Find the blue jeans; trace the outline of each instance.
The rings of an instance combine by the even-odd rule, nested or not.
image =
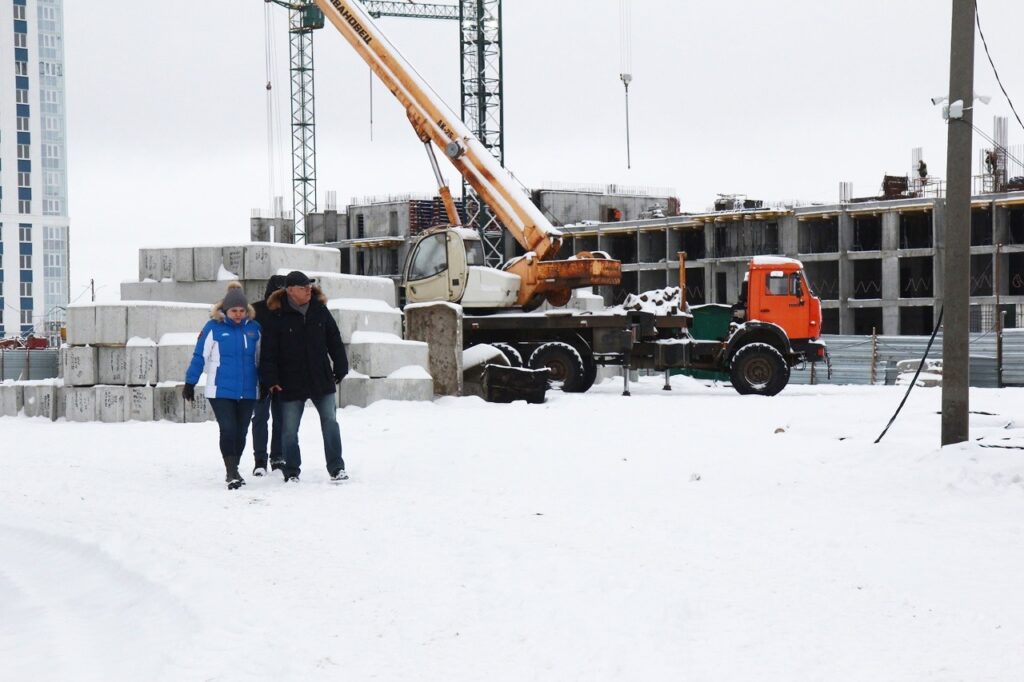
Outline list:
[[[333,392],[310,399],[318,413],[320,421],[327,469],[330,474],[345,468],[343,457],[340,430],[337,420],[337,412],[336,393]],[[298,431],[305,405],[305,400],[280,401],[282,428],[282,447],[286,462],[283,473],[287,477],[300,475],[301,457],[298,440]]]
[[[278,461],[283,459],[281,424],[280,402],[276,397],[268,396],[256,402],[252,419],[253,452],[256,463],[266,463],[268,458],[268,422],[272,415],[273,425],[269,440],[270,444],[269,457],[270,461]]]
[[[241,457],[243,451],[254,406],[256,401],[249,399],[234,400],[211,398],[209,402],[214,412],[219,427],[220,435],[219,442],[221,454],[224,458]]]

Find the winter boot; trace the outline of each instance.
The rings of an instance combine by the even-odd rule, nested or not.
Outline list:
[[[226,471],[226,480],[228,489],[233,490],[245,485],[245,481],[241,476],[238,469],[240,461],[240,456],[225,456],[224,460]]]
[[[263,458],[256,457],[254,463],[253,476],[258,477],[262,477],[267,475],[267,458],[263,457]]]

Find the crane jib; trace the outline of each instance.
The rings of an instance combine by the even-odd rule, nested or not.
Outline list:
[[[344,4],[339,0],[331,0],[332,3],[342,16],[356,32],[367,45],[371,43],[373,39],[367,31],[358,20]]]

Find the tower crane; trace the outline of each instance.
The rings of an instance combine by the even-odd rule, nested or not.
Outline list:
[[[458,4],[423,3],[400,0],[365,0],[362,4],[374,19],[384,16],[459,21],[461,104],[462,120],[500,164],[504,166],[502,30],[501,26],[502,0],[458,0]],[[289,10],[292,167],[293,206],[296,237],[305,237],[304,223],[306,215],[316,210],[316,143],[313,32],[324,27],[324,15],[313,0],[264,0]],[[463,190],[467,205],[468,223],[477,226],[483,241],[485,263],[497,267],[504,261],[502,225],[472,188],[464,183]]]

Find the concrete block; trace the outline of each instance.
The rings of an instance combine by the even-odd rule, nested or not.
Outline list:
[[[134,421],[153,421],[154,417],[154,401],[155,389],[150,386],[128,387],[127,410],[127,419]]]
[[[170,279],[173,280],[174,278],[176,264],[175,261],[175,249],[160,249],[160,260],[161,264],[160,273],[160,280]]]
[[[154,419],[158,421],[168,421],[180,423],[184,423],[185,402],[181,394],[182,384],[167,384],[158,386],[154,390]]]
[[[24,393],[24,387],[20,385],[12,383],[0,383],[0,416],[5,416],[14,417],[19,415],[23,407]]]
[[[99,384],[117,385],[124,386],[127,379],[127,353],[125,347],[100,347],[97,354],[97,376]]]
[[[67,342],[72,345],[82,345],[94,343],[96,334],[95,325],[96,313],[94,304],[72,304],[67,307]]]
[[[126,332],[127,324],[127,315],[126,306],[119,304],[97,304],[95,308],[95,334],[92,343],[101,344],[124,344],[127,340]]]
[[[397,302],[397,288],[395,282],[388,277],[363,276],[330,272],[312,271],[304,271],[308,276],[317,280],[317,285],[329,299],[371,299],[381,301],[393,307]],[[290,269],[281,269],[276,272],[281,275],[287,275]]]
[[[161,278],[161,264],[160,251],[156,249],[139,249],[139,265],[138,276],[139,280],[150,280],[159,281]]]
[[[245,268],[245,264],[247,247],[243,246],[224,246],[222,249],[222,264],[224,269],[233,274],[239,279],[243,279],[246,277]]]
[[[290,271],[295,270],[314,272],[340,273],[341,255],[338,249],[330,247],[299,246],[282,244],[250,244],[245,247],[245,277],[251,279],[267,279],[280,270]]]
[[[215,421],[215,416],[209,401],[204,395],[205,387],[201,384],[195,387],[195,397],[194,401],[184,401],[184,421],[187,423],[196,423],[208,421]]]
[[[168,382],[182,382],[192,358],[198,337],[198,332],[192,333],[167,334],[161,337],[157,349],[157,378],[159,383]]]
[[[148,339],[142,342],[130,339],[126,349],[126,357],[127,363],[125,384],[129,386],[138,386],[155,385],[158,380],[157,364],[158,360],[158,352],[156,343]]]
[[[343,341],[347,344],[351,342],[353,334],[357,331],[376,332],[402,336],[402,313],[398,310],[379,300],[363,299],[337,299],[329,301],[328,306],[339,328]]]
[[[271,242],[273,237],[272,232],[272,224],[268,221],[253,218],[250,222],[250,241],[255,242]]]
[[[98,348],[91,346],[64,346],[61,350],[61,361],[63,372],[64,384],[70,386],[91,386],[99,383],[98,376]]]
[[[107,423],[118,423],[126,421],[128,417],[128,404],[129,388],[125,386],[105,386],[101,385],[95,387],[95,408],[97,420]]]
[[[60,416],[57,385],[53,382],[25,386],[25,417],[41,417],[54,423]]]
[[[228,280],[218,281],[186,282],[159,282],[121,283],[121,301],[148,301],[190,303],[211,305],[221,299],[226,292]],[[265,282],[261,280],[253,281],[242,281],[247,297],[252,301],[262,299]]]
[[[391,377],[373,378],[356,373],[350,373],[339,385],[338,400],[339,406],[352,406],[365,407],[380,400],[413,401],[430,401],[434,395],[434,381],[423,368],[417,366],[398,370]]]
[[[405,308],[406,324],[406,339],[427,342],[429,349],[429,373],[433,378],[435,395],[462,395],[463,369],[463,311],[461,306],[449,303],[422,303],[409,305]]]
[[[65,387],[63,393],[66,419],[75,422],[86,422],[97,421],[97,396],[95,388],[79,387]]]
[[[153,302],[147,305],[139,303],[126,306],[126,332],[129,339],[135,337],[143,339],[159,340],[164,334],[194,331],[197,335],[209,318],[209,305],[190,303]]]
[[[173,249],[174,262],[173,279],[180,282],[190,282],[194,280],[194,258],[192,246],[185,248],[177,248]]]
[[[294,220],[283,220],[278,223],[275,232],[274,241],[284,244],[290,245],[294,243],[295,237]]]
[[[222,249],[219,247],[204,247],[193,247],[193,273],[195,281],[217,281],[218,275],[222,261]]]
[[[150,300],[160,300],[154,298],[155,287],[160,287],[160,282],[122,282],[120,285],[120,300],[125,301]]]
[[[371,377],[385,377],[402,367],[419,366],[425,370],[429,369],[429,349],[427,343],[419,341],[406,341],[395,335],[376,332],[356,331],[347,346],[347,350],[350,367],[356,371]]]

